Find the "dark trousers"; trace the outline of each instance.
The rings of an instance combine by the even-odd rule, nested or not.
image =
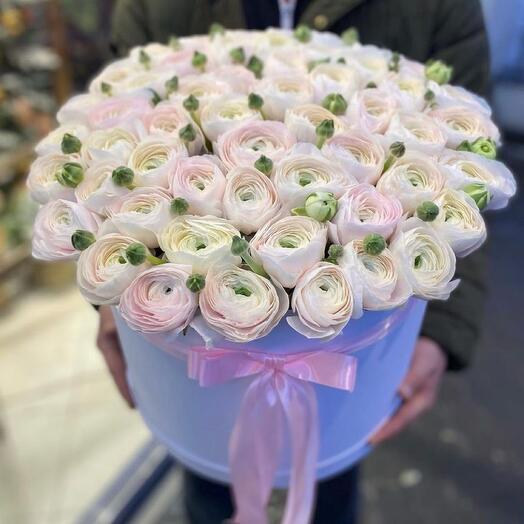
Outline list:
[[[316,507],[312,524],[356,524],[357,520],[358,485],[358,468],[355,467],[333,478],[319,483],[317,489]],[[233,513],[233,505],[229,487],[222,484],[214,483],[186,470],[185,474],[184,499],[187,514],[191,524],[221,524],[225,520],[231,517]]]

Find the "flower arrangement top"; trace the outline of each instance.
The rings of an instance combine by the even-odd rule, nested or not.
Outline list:
[[[90,303],[119,305],[122,316],[133,329],[147,333],[181,334],[189,326],[217,333],[234,342],[246,342],[265,336],[283,319],[305,337],[327,340],[338,335],[351,318],[359,317],[363,310],[385,310],[400,306],[411,297],[446,300],[458,283],[454,278],[456,259],[477,249],[487,237],[481,210],[503,208],[517,189],[512,174],[496,159],[500,136],[485,100],[450,84],[453,70],[439,60],[423,65],[391,51],[358,43],[352,30],[339,37],[302,26],[293,31],[227,31],[215,24],[208,35],[171,39],[167,45],[155,43],[132,49],[128,57],[108,65],[90,84],[88,93],[73,97],[58,112],[59,127],[40,143],[27,181],[32,197],[41,204],[34,228],[33,255],[43,260],[78,259],[78,288]]]

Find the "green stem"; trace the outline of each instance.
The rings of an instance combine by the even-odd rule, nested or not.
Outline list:
[[[316,147],[319,149],[321,149],[325,143],[326,142],[326,138],[324,137],[319,137],[317,141]]]
[[[269,278],[269,276],[265,271],[262,265],[258,264],[247,251],[245,251],[240,255],[243,260],[250,268],[253,272],[265,278]]]
[[[390,154],[387,158],[385,164],[384,163],[383,173],[385,172],[391,167],[394,162],[396,158],[394,155]]]
[[[150,254],[146,256],[147,261],[151,263],[153,265],[161,265],[166,263],[168,261],[159,258],[153,255]]]

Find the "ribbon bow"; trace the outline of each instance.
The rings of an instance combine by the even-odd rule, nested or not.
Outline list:
[[[289,492],[282,524],[304,524],[310,521],[314,500],[315,472],[319,444],[317,402],[313,383],[348,391],[354,390],[357,359],[347,354],[321,351],[291,356],[270,356],[236,350],[192,348],[188,357],[188,377],[198,380],[201,386],[213,386],[243,377],[256,376],[246,392],[230,438],[229,457],[236,511],[233,521],[238,524],[268,524],[266,511],[285,438],[286,426],[289,432],[292,449],[292,463]]]

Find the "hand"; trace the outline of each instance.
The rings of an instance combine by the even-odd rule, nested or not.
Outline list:
[[[129,407],[134,408],[134,403],[132,397],[126,378],[126,365],[120,344],[116,327],[110,306],[101,306],[99,309],[99,327],[97,339],[97,346],[101,351],[116,386]]]
[[[370,441],[374,445],[381,443],[397,434],[424,412],[430,409],[435,403],[442,378],[447,366],[447,357],[438,344],[429,338],[420,337],[416,345],[409,371],[399,389],[399,393],[404,402],[397,412],[374,434]]]

